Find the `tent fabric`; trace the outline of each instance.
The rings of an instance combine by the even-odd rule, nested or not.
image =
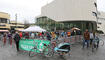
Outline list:
[[[47,30],[41,28],[38,26],[30,26],[29,28],[22,30],[19,31],[26,32],[43,32]]]

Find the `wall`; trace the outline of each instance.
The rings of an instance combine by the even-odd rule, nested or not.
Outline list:
[[[96,17],[94,15],[93,17],[92,11],[94,11],[95,13],[96,9],[94,4],[95,0],[54,0],[52,3],[48,4],[47,5],[42,7],[41,14],[42,16],[46,16],[54,20],[59,21],[78,21],[82,20],[83,21],[88,21],[86,20],[90,21],[93,20],[91,21],[96,21]]]
[[[10,15],[8,13],[0,12],[0,18],[3,18],[10,19]]]

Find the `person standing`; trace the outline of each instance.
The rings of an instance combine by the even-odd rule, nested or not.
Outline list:
[[[26,32],[25,34],[25,38],[28,39],[29,39],[29,32]]]
[[[51,41],[51,37],[52,38],[49,32],[46,33],[47,37],[47,40]]]
[[[97,44],[96,47],[98,48],[99,47],[99,43],[100,39],[99,38],[99,34],[94,32],[93,34],[95,34],[94,37],[93,41],[94,39],[93,44],[96,40]]]
[[[87,43],[87,49],[89,46],[90,34],[88,31],[88,29],[86,29],[85,33],[84,31],[84,36],[83,47],[84,49],[85,43]]]
[[[8,34],[4,33],[3,38],[3,44],[5,47],[6,43],[6,38],[7,40],[6,36],[7,37],[6,35]]]
[[[61,32],[61,37],[64,37],[64,32]]]
[[[42,32],[42,39],[44,39],[44,32]]]
[[[19,33],[20,38],[24,37],[23,36],[22,32]]]
[[[91,46],[94,38],[93,32],[90,32],[90,44]]]
[[[36,32],[36,38],[38,38],[38,32]]]
[[[17,53],[19,50],[19,40],[21,39],[18,33],[17,31],[14,37],[15,43],[16,43]]]
[[[3,36],[0,32],[0,41],[2,41]]]
[[[31,34],[31,38],[34,39],[35,37],[35,35],[33,31]]]
[[[42,38],[42,33],[39,33],[40,38]]]
[[[70,37],[71,33],[72,32],[67,32],[67,36]]]
[[[12,47],[12,34],[10,32],[8,35],[9,41],[9,43]]]

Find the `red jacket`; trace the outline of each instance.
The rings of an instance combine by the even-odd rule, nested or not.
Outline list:
[[[21,39],[23,36],[22,35],[22,31],[19,35]]]

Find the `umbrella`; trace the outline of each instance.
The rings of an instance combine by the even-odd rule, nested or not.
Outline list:
[[[71,29],[73,30],[80,30],[80,29],[75,27],[73,28]]]

